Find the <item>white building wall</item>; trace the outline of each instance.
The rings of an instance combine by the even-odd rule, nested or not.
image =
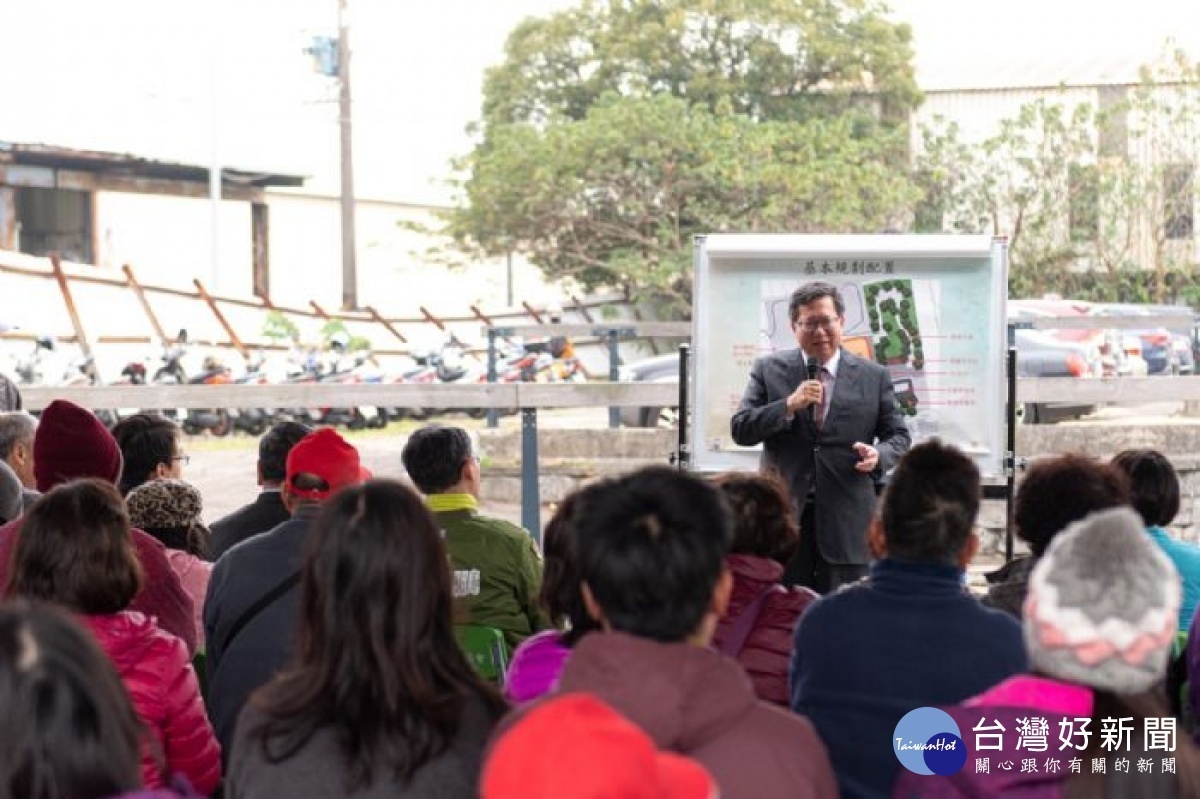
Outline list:
[[[922,144],[921,131],[923,127],[935,125],[939,118],[958,124],[961,139],[966,142],[978,143],[996,134],[1003,120],[1015,116],[1022,106],[1041,100],[1062,105],[1070,111],[1083,104],[1097,105],[1098,93],[1095,87],[1054,88],[1028,88],[938,91],[925,93],[925,103],[913,114],[912,137],[913,153],[919,152]]]
[[[115,269],[130,263],[141,282],[194,290],[193,279],[199,278],[214,295],[252,298],[251,210],[249,202],[221,202],[219,235],[220,265],[214,277],[211,256],[211,205],[207,200],[105,192],[97,195],[98,265]],[[438,316],[468,314],[470,303],[491,311],[507,304],[507,267],[505,258],[478,259],[460,254],[451,255],[452,267],[441,262],[446,256],[429,252],[447,241],[407,229],[402,222],[437,228],[434,208],[362,199],[356,207],[359,302],[372,305],[386,316],[419,316],[422,305]],[[342,305],[342,279],[340,206],[337,198],[270,191],[268,195],[271,298],[278,305],[307,308],[311,299],[332,312]],[[562,288],[548,283],[538,269],[517,255],[513,259],[513,300],[539,306],[562,298]]]

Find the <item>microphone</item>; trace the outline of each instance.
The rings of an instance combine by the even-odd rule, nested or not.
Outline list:
[[[818,367],[817,359],[813,356],[808,356],[806,363],[806,367],[807,379],[811,381],[817,379]],[[815,424],[815,404],[808,405],[808,416],[811,423]]]

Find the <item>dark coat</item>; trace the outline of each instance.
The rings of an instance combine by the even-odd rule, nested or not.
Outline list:
[[[819,433],[806,412],[794,414],[789,421],[785,400],[807,376],[804,353],[798,348],[761,357],[755,361],[745,393],[730,423],[733,440],[744,447],[763,443],[761,470],[778,472],[787,484],[798,519],[810,490],[815,490],[817,543],[821,556],[830,564],[868,564],[867,531],[876,502],[876,480],[895,465],[912,441],[896,405],[891,377],[884,367],[842,349],[827,419]],[[852,445],[857,441],[877,447],[880,462],[874,475],[855,470],[859,458]]]
[[[813,603],[803,614],[797,628],[791,675],[792,709],[809,717],[828,748],[844,799],[882,799],[889,796],[900,765],[893,751],[892,737],[898,723],[907,713],[919,707],[949,705],[965,700],[1026,669],[1026,654],[1020,625],[1008,615],[986,608],[963,587],[959,568],[930,564],[911,563],[890,558],[872,563],[869,579],[849,585]]]
[[[299,586],[295,585],[258,613],[230,641],[230,633],[243,614],[287,578],[299,573],[305,542],[317,509],[306,505],[290,520],[229,550],[215,565],[211,576],[203,616],[207,647],[207,697],[208,710],[226,762],[239,715],[251,693],[266,683],[291,660],[294,653],[299,609]]]
[[[664,644],[620,633],[589,633],[576,645],[552,696],[575,692],[590,692],[643,729],[659,747],[695,759],[708,769],[718,783],[722,799],[833,799],[838,793],[825,748],[808,720],[757,699],[743,670],[732,660],[712,650],[684,643]]]
[[[1007,613],[1019,620],[1023,618],[1023,606],[1028,590],[1029,577],[1037,561],[1031,555],[1015,559],[996,570],[987,573],[985,577],[989,585],[987,593],[983,598],[984,604]]]
[[[210,525],[210,535],[208,547],[208,556],[210,560],[215,561],[228,550],[251,537],[273,529],[290,518],[290,514],[283,504],[281,492],[277,490],[263,490],[253,501]]]
[[[458,735],[447,750],[417,770],[409,784],[399,784],[386,774],[378,775],[371,786],[351,793],[346,791],[344,783],[346,768],[342,753],[332,731],[320,730],[292,756],[279,763],[268,763],[263,755],[260,737],[256,733],[266,717],[251,705],[247,707],[239,721],[226,786],[226,799],[273,799],[280,797],[303,799],[475,799],[483,752],[490,733],[497,720],[482,700],[473,700],[464,704]]]

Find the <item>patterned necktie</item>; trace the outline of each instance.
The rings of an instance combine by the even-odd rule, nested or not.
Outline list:
[[[827,414],[832,394],[834,379],[832,374],[823,365],[818,372],[818,378],[822,387],[822,402],[817,406],[815,414],[815,420],[818,431],[822,430],[825,418]]]

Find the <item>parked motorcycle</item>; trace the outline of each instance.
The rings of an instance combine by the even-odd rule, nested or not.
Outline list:
[[[183,431],[192,436],[207,431],[218,437],[227,436],[232,430],[232,419],[230,414],[224,407],[214,409],[187,409],[181,423]],[[205,358],[202,373],[188,380],[187,384],[198,385],[227,385],[233,382],[230,370],[213,357]]]
[[[269,427],[274,416],[274,410],[265,408],[239,408],[231,413],[231,419],[234,429],[245,432],[252,436],[259,436]],[[268,375],[264,370],[264,359],[261,354],[247,362],[247,371],[233,382],[242,385],[264,385],[270,382]]]

